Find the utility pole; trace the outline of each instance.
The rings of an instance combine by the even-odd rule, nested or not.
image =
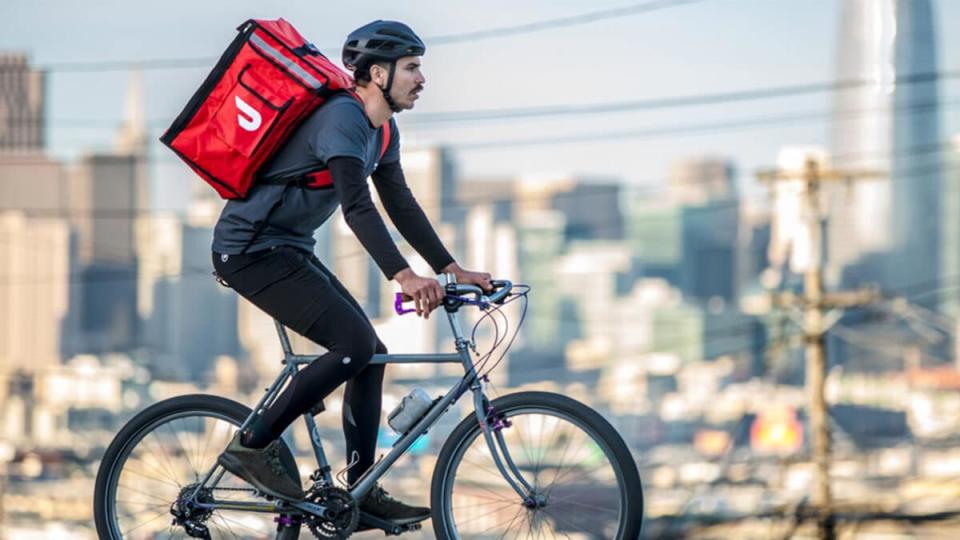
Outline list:
[[[802,314],[801,325],[805,341],[806,383],[808,393],[808,420],[815,473],[815,484],[812,501],[817,523],[818,537],[822,540],[836,540],[834,507],[830,483],[830,452],[829,410],[825,399],[826,357],[825,336],[827,331],[839,318],[844,309],[872,304],[882,299],[879,291],[873,287],[854,291],[828,293],[824,290],[821,236],[823,218],[820,206],[820,185],[828,181],[846,182],[880,176],[874,171],[843,171],[821,168],[815,159],[807,158],[802,172],[779,170],[759,172],[757,178],[772,185],[776,181],[801,181],[802,210],[804,218],[803,228],[812,257],[804,272],[803,294],[781,293],[774,295],[773,305],[781,308],[799,310]]]

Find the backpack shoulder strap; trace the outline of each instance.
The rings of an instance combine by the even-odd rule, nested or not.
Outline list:
[[[379,154],[378,161],[382,159],[386,152],[390,142],[391,136],[390,121],[388,121],[382,125],[383,132],[383,136],[381,148]]]

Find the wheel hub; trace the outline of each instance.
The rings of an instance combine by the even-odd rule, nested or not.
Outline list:
[[[523,504],[527,508],[531,510],[542,508],[546,507],[546,497],[542,494],[534,493],[530,493],[525,499]]]
[[[205,524],[212,514],[214,510],[198,506],[202,504],[208,504],[214,502],[212,491],[208,488],[200,488],[194,497],[193,493],[197,490],[197,484],[190,484],[181,489],[176,500],[171,507],[170,512],[174,517],[172,525],[183,527],[187,535],[194,538],[210,538],[209,530]]]

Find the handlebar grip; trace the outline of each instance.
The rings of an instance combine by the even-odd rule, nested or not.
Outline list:
[[[403,307],[403,302],[412,300],[412,298],[405,294],[401,292],[397,292],[395,295],[394,309],[397,314],[400,315],[416,311],[416,309],[408,308]]]

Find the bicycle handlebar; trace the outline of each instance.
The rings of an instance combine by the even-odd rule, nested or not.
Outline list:
[[[447,293],[446,298],[456,300],[465,301],[472,304],[481,305],[493,303],[502,303],[505,298],[510,294],[513,286],[512,282],[508,280],[491,280],[491,285],[497,290],[488,296],[486,296],[483,290],[477,285],[451,283],[446,286]],[[400,315],[416,311],[415,309],[409,308],[403,308],[402,304],[413,299],[400,292],[396,293],[394,308],[397,314]],[[467,295],[473,295],[476,299],[472,300],[463,297]]]
[[[498,290],[489,296],[485,296],[484,292],[479,286],[470,284],[451,284],[447,287],[454,289],[454,295],[459,296],[470,294],[475,295],[477,302],[494,303],[500,303],[510,294],[512,287],[512,283],[508,280],[491,280],[491,285]]]

